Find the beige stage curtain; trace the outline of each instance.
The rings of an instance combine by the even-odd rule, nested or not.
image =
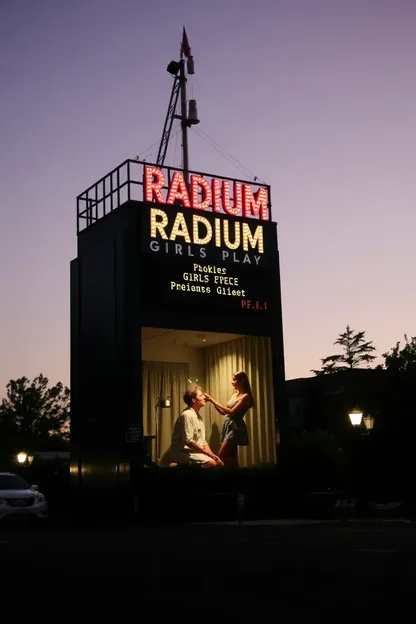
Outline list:
[[[143,387],[143,427],[144,435],[156,435],[156,414],[159,420],[158,450],[153,442],[153,459],[160,458],[162,465],[169,465],[169,451],[171,443],[171,437],[175,420],[184,408],[183,394],[188,385],[189,367],[188,363],[178,363],[142,361]],[[166,397],[171,396],[171,407],[161,409],[156,407],[158,397]]]
[[[205,390],[215,399],[224,405],[231,397],[233,390],[231,385],[232,375],[237,371],[241,370],[247,372],[255,401],[255,407],[249,410],[245,417],[249,433],[250,445],[246,447],[239,447],[239,460],[240,466],[246,466],[257,465],[276,461],[276,447],[274,401],[271,354],[271,343],[269,338],[263,337],[246,336],[246,337],[206,348],[206,385]],[[219,449],[219,436],[224,418],[211,405],[207,405],[204,410],[204,415],[207,431],[207,437],[211,435],[210,443],[214,451]]]

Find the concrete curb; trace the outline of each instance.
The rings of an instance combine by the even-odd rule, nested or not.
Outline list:
[[[329,520],[321,519],[286,519],[264,520],[249,520],[239,523],[238,520],[232,521],[210,522],[196,522],[190,523],[194,526],[230,526],[261,527],[269,526],[284,527],[313,526],[343,526],[348,525],[352,526],[361,525],[405,525],[409,526],[413,525],[413,520],[406,518],[347,518],[343,519],[333,519]]]

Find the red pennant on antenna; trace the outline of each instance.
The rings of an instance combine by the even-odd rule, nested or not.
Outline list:
[[[183,29],[183,35],[181,52],[187,58],[191,56],[191,50],[187,36],[186,31],[184,26]]]

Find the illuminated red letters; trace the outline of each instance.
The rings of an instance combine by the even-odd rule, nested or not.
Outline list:
[[[261,220],[266,220],[268,217],[268,197],[266,188],[260,187],[254,195],[250,185],[246,184],[244,186],[244,216],[247,217],[259,215]]]
[[[192,206],[193,208],[202,209],[208,208],[212,203],[212,194],[211,187],[206,179],[201,176],[197,175],[191,175],[191,188]],[[201,189],[202,196],[201,201],[199,201],[199,189]]]
[[[226,213],[230,215],[236,216],[240,214],[242,210],[242,189],[240,183],[234,182],[234,188],[233,192],[234,198],[234,204],[231,208],[230,193],[230,182],[225,180],[224,180],[222,184],[222,202],[223,208]]]
[[[212,181],[212,190],[213,202],[212,207],[213,205],[213,211],[216,212],[220,213],[221,211],[221,183],[219,179],[213,178]]]
[[[163,172],[159,168],[151,167],[144,167],[144,193],[145,201],[149,202],[153,202],[154,200],[158,203],[165,203],[161,190],[165,184],[165,178]]]
[[[209,181],[201,175],[191,174],[189,186],[186,184],[183,172],[178,170],[173,173],[169,186],[166,183],[166,177],[161,168],[144,165],[144,199],[148,202],[155,202],[161,204],[172,204],[179,203],[184,207],[202,210],[210,208],[217,213],[224,212],[230,216],[256,217],[262,220],[270,219],[269,206],[268,187],[260,186],[254,192],[251,185],[234,181],[231,197],[231,182],[228,180],[213,178]],[[167,188],[166,198],[161,191]]]
[[[166,203],[169,204],[174,204],[177,200],[181,201],[183,206],[190,208],[191,206],[187,187],[184,178],[182,171],[175,171],[173,175],[167,198]]]

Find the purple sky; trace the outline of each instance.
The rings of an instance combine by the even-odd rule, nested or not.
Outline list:
[[[200,128],[258,176],[272,185],[273,213],[279,224],[287,379],[307,375],[333,350],[332,343],[347,324],[365,331],[380,355],[406,334],[415,335],[416,292],[412,277],[415,265],[416,129],[416,3],[412,0],[197,0],[116,0],[18,0],[0,3],[1,96],[0,101],[0,179],[1,185],[0,240],[2,300],[0,308],[0,389],[11,378],[45,373],[51,380],[69,383],[69,261],[76,256],[76,195],[125,159],[136,156],[160,138],[172,83],[166,71],[167,62],[177,58],[183,23],[186,27],[197,68],[191,89],[199,104]],[[192,132],[190,138],[190,168],[237,177],[246,177]],[[179,142],[174,138],[167,164],[180,165]]]

